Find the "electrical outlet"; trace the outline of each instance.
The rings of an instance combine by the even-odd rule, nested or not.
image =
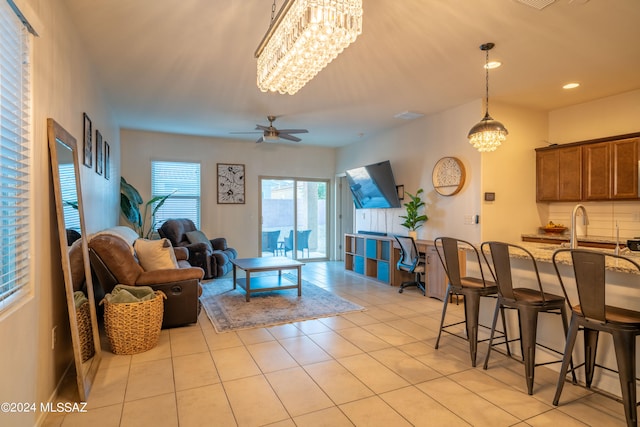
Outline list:
[[[51,331],[51,347],[54,351],[57,340],[57,325],[53,327]]]
[[[472,225],[476,223],[475,220],[475,215],[464,215],[464,224],[467,225]]]

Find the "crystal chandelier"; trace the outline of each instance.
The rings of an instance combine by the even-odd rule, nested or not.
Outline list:
[[[485,69],[486,73],[486,97],[485,116],[481,121],[472,127],[468,134],[469,141],[479,152],[488,152],[495,151],[506,139],[508,132],[504,125],[500,122],[495,120],[490,116],[488,111],[489,101],[489,79],[488,75],[489,69],[489,51],[495,46],[494,43],[487,43],[480,46],[481,50],[485,51],[486,55]]]
[[[274,20],[275,0],[273,1],[271,24],[255,53],[257,60],[257,85],[262,92],[271,91],[293,95],[358,37],[362,30],[362,0],[286,0]]]

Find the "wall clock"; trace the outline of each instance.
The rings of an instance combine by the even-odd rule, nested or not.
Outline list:
[[[463,187],[465,179],[465,171],[463,163],[458,159],[454,157],[443,157],[435,164],[432,175],[432,182],[436,192],[444,196],[451,196],[457,194]]]

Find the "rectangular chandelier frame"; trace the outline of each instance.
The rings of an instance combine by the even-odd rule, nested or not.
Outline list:
[[[357,38],[362,31],[362,0],[286,0],[271,24],[255,53],[257,60],[257,84],[261,91],[271,91],[293,95]]]

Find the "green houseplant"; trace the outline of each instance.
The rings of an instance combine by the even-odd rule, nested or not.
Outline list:
[[[425,206],[425,202],[421,200],[420,196],[423,192],[423,188],[419,188],[414,196],[408,192],[404,192],[411,200],[403,205],[406,210],[406,214],[399,217],[405,220],[400,225],[408,229],[409,231],[409,235],[415,238],[417,229],[422,226],[424,222],[428,220],[428,216],[425,214],[420,214],[419,209]]]
[[[133,227],[140,237],[149,238],[156,227],[156,221],[155,216],[157,211],[175,191],[167,195],[157,196],[144,203],[144,211],[140,212],[140,207],[143,203],[143,200],[136,188],[127,182],[124,177],[121,177],[120,187],[121,191],[121,198],[120,202],[121,212],[124,217]],[[148,211],[150,206],[153,206],[150,215]],[[147,219],[150,218],[150,223],[147,228]],[[152,205],[157,202],[155,206]]]

